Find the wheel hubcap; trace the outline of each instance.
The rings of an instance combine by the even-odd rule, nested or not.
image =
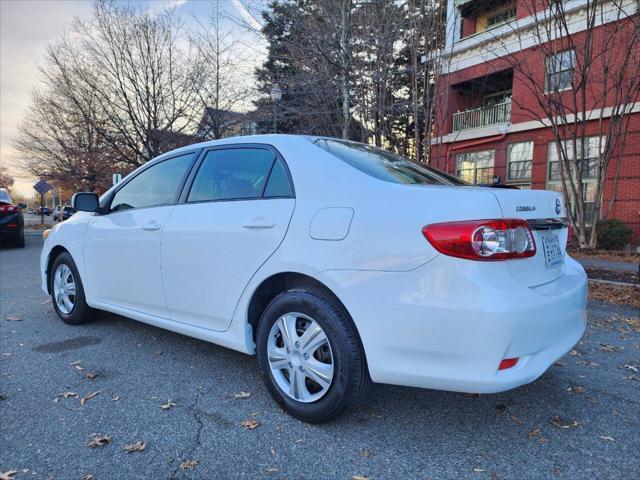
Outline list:
[[[76,298],[76,286],[73,274],[70,268],[65,264],[60,264],[54,273],[53,287],[54,291],[54,298],[57,306],[60,311],[65,314],[69,314],[74,309]]]
[[[285,394],[299,402],[308,403],[314,402],[324,396],[330,388],[334,373],[334,365],[331,347],[327,336],[318,323],[311,318],[301,313],[289,313],[279,318],[271,328],[267,347],[269,364],[273,377],[280,388]]]

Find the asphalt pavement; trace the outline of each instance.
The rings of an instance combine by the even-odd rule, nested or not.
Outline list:
[[[102,479],[349,479],[361,477],[372,479],[638,479],[640,462],[640,311],[596,302],[589,303],[589,328],[581,343],[533,384],[505,393],[479,396],[382,385],[373,386],[367,402],[328,425],[312,426],[289,417],[274,404],[260,380],[256,358],[106,313],[90,324],[75,327],[62,324],[39,285],[38,258],[42,240],[29,236],[26,248],[0,250],[0,473],[16,469],[15,479]],[[144,450],[126,453],[125,446],[144,441]],[[96,448],[88,447],[93,433],[95,439]]]

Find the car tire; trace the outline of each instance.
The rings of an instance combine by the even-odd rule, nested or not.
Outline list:
[[[355,327],[344,307],[330,296],[319,290],[303,289],[293,289],[280,294],[271,301],[262,314],[257,331],[257,352],[260,371],[266,386],[275,401],[287,412],[294,417],[310,423],[323,423],[334,419],[363,398],[371,382],[368,372],[364,351]],[[270,354],[272,347],[279,350],[284,344],[278,323],[291,315],[297,318],[293,324],[297,327],[311,324],[316,330],[318,325],[326,336],[327,343],[311,353],[311,363],[302,359],[302,355],[308,358],[302,347],[294,349],[293,368],[274,369],[271,362],[276,354]],[[330,363],[324,363],[323,368],[331,366],[333,372],[329,386],[324,388],[306,375],[315,369],[316,356],[324,355],[322,349],[329,350]],[[308,398],[299,400],[293,397],[291,382],[289,382],[290,389],[285,386],[293,374],[294,380],[299,373],[304,371],[302,388]],[[305,330],[298,330],[293,338],[302,339]],[[317,399],[313,398],[322,395]]]
[[[90,322],[96,317],[96,311],[87,305],[82,282],[78,271],[74,261],[70,254],[66,252],[62,252],[55,259],[52,266],[49,279],[49,289],[51,293],[52,303],[57,314],[64,323],[72,325],[78,325]],[[75,295],[67,294],[68,303],[64,301],[63,296],[59,302],[56,297],[61,290],[71,292],[70,288],[65,290],[63,285],[70,286],[69,280],[73,281]],[[55,284],[59,281],[58,274],[62,277],[63,284]]]
[[[21,232],[21,236],[13,241],[13,246],[16,248],[24,248],[25,246],[25,239],[24,230]]]

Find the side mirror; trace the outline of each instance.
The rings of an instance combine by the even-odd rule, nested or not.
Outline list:
[[[24,209],[28,207],[27,206],[25,203],[18,203],[18,205],[17,205],[20,209]]]
[[[80,192],[74,194],[72,198],[72,207],[79,211],[92,212],[98,211],[99,206],[99,201],[98,197],[95,193],[89,192]]]

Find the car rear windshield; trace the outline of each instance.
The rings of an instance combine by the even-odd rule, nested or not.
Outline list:
[[[5,189],[0,189],[0,202],[4,203],[11,204],[13,203],[11,198],[9,195],[8,191]]]
[[[389,182],[403,184],[419,184],[464,186],[466,183],[450,175],[412,161],[404,157],[376,147],[360,143],[335,139],[318,139],[313,142],[318,146],[357,169],[373,177]]]

